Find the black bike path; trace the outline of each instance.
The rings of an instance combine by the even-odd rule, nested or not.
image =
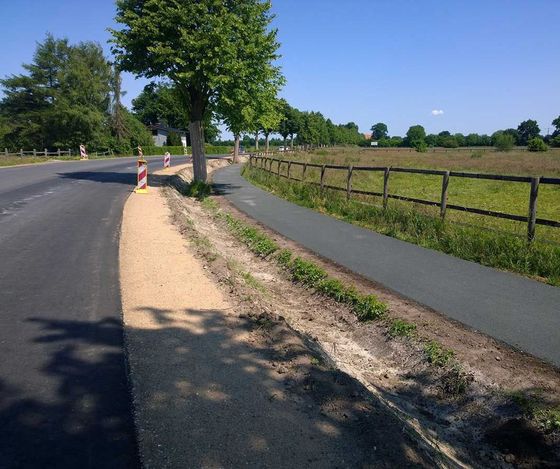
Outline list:
[[[296,205],[279,198],[252,185],[241,176],[239,166],[231,166],[216,172],[213,179],[216,186],[237,208],[286,237],[304,246],[314,252],[341,265],[402,295],[511,345],[560,367],[560,289],[513,274],[503,272],[379,234]]]

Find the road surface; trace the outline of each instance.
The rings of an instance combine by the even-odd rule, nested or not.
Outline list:
[[[123,205],[135,183],[135,159],[77,161],[0,169],[0,357],[0,468],[39,467],[76,468],[125,468],[138,466],[137,452],[124,354],[118,264],[119,234]],[[150,160],[150,167],[161,169],[160,158]],[[174,165],[185,159],[174,158]]]
[[[290,239],[323,256],[396,292],[502,341],[560,367],[560,288],[547,285],[517,275],[499,271],[379,234],[293,204],[255,187],[241,176],[239,166],[231,166],[214,173],[214,183],[233,204],[250,216]]]

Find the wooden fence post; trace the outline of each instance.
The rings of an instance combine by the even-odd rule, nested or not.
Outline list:
[[[390,173],[390,168],[386,167],[384,171],[383,186],[383,208],[386,209],[388,204],[388,185]]]
[[[48,155],[48,151],[45,147],[44,152],[44,156],[47,157]]]
[[[530,243],[534,240],[535,236],[536,225],[537,209],[537,203],[538,193],[540,181],[540,177],[532,177],[531,180],[530,198],[529,203],[528,226],[528,242]]]
[[[288,162],[287,173],[287,178],[289,181],[290,177],[291,161]]]
[[[71,149],[68,149],[68,155],[69,157],[72,156],[71,153]]]
[[[307,164],[306,162],[303,166],[302,177],[302,182],[305,181],[306,172],[307,170]]]
[[[36,154],[36,149],[33,149],[33,155],[35,158]]]
[[[353,166],[351,165],[348,166],[347,181],[347,200],[350,200],[351,197],[352,185]]]
[[[59,147],[57,150],[58,157],[59,156],[60,158],[61,154],[61,151]]]
[[[446,171],[443,176],[442,185],[441,199],[440,208],[440,216],[443,221],[445,219],[447,204],[447,200],[448,196],[447,196],[449,181],[450,172]]]
[[[280,177],[280,169],[282,161],[281,159],[278,159],[277,176]]]
[[[320,188],[321,192],[323,191],[324,187],[324,177],[326,168],[325,165],[322,165],[321,169],[320,182]]]
[[[8,150],[9,149],[5,148],[5,155],[7,158],[8,154]]]
[[[20,149],[20,157],[22,157],[23,159],[24,154],[23,149]]]

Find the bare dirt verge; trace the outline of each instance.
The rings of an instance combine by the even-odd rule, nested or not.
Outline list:
[[[191,233],[194,225],[186,206],[172,206],[178,210],[173,213],[166,204],[162,192],[175,193],[171,188],[151,188],[149,195],[132,194],[125,206],[120,245],[120,269],[124,322],[140,450],[145,467],[326,467],[432,467],[437,454],[421,442],[355,379],[335,368],[317,343],[293,330],[280,316],[264,312],[259,303],[248,302],[247,295],[254,295],[250,273],[240,271],[236,259],[213,254],[212,241],[190,236],[190,247],[171,222],[172,218],[181,217],[181,231]],[[208,274],[208,261],[211,257],[212,271],[220,272],[218,278]],[[195,250],[205,257],[193,256]]]
[[[446,318],[433,311],[403,299],[382,288],[309,253],[293,243],[262,227],[280,245],[321,265],[331,274],[354,284],[365,293],[374,293],[389,305],[391,317],[404,319],[417,325],[419,341],[389,338],[386,323],[359,323],[351,312],[339,304],[292,283],[276,265],[265,259],[257,258],[230,234],[225,226],[213,214],[211,205],[184,198],[171,189],[166,190],[175,221],[193,242],[207,269],[238,304],[237,311],[244,315],[273,321],[279,317],[285,318],[289,325],[318,346],[326,362],[330,362],[357,379],[393,412],[406,422],[405,427],[420,438],[426,445],[439,449],[443,465],[466,465],[496,467],[514,465],[520,467],[555,467],[558,462],[558,434],[544,432],[523,416],[522,410],[512,402],[511,393],[538,393],[540,398],[552,405],[557,404],[560,375],[556,369]],[[466,393],[451,396],[447,391],[446,372],[428,365],[419,342],[435,339],[454,351],[467,374],[473,378]],[[226,210],[248,223],[256,224],[219,198],[213,198]],[[189,180],[188,169],[183,178]]]

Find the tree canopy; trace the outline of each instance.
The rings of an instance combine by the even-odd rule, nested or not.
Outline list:
[[[241,0],[221,2],[210,0],[118,0],[116,20],[123,28],[111,30],[113,37],[113,52],[122,68],[139,76],[168,79],[176,86],[183,99],[190,121],[189,128],[192,142],[195,180],[206,181],[206,164],[204,156],[202,123],[211,111],[212,106],[228,108],[228,120],[235,117],[229,114],[235,104],[245,105],[245,101],[235,95],[244,91],[244,78],[251,78],[254,84],[266,81],[277,82],[281,73],[273,63],[277,58],[276,30],[271,28],[270,1],[252,0]]]
[[[90,149],[105,149],[151,142],[151,135],[141,126],[136,125],[132,116],[126,113],[120,102],[120,80],[98,44],[91,42],[83,42],[72,46],[67,39],[57,39],[49,34],[42,43],[38,43],[32,63],[23,65],[24,73],[8,77],[0,81],[4,94],[0,106],[2,146],[14,148],[76,148],[81,144],[87,144]],[[117,91],[119,98],[115,102]]]

